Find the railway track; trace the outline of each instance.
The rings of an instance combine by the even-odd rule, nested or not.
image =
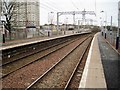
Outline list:
[[[59,47],[60,48],[56,48],[59,50],[52,51],[50,50],[51,53],[42,57],[42,58],[37,59],[37,60],[32,62],[25,66],[16,70],[15,71],[10,73],[7,76],[7,72],[5,78],[3,75],[3,88],[10,88],[8,87],[17,88],[24,88],[28,86],[35,80],[40,76],[41,76],[45,75],[42,73],[45,73],[47,71],[59,61],[62,59],[60,58],[66,57],[67,54],[75,50],[72,49],[78,48],[75,46],[79,46],[80,41],[82,43],[83,43],[85,39],[86,41],[88,37],[91,37],[87,35],[85,36],[84,34],[84,36],[79,38],[78,40],[78,38],[74,41],[75,40],[68,42],[67,42],[63,44],[62,44],[61,48]],[[46,52],[50,51],[47,48]],[[67,48],[66,49],[66,50],[63,49]],[[43,52],[42,55],[44,55]],[[82,46],[84,47],[85,45]],[[17,63],[16,65],[18,66]],[[81,48],[83,49],[85,48]],[[39,56],[38,54],[37,56]],[[34,56],[33,58],[35,58]],[[10,68],[9,66],[8,68]]]
[[[65,56],[61,59],[48,70],[41,76],[35,80],[32,84],[27,87],[26,90],[27,90],[34,88],[62,88],[67,89],[69,86],[71,82],[72,78],[74,75],[79,65],[82,61],[83,57],[85,54],[88,48],[90,43],[91,43],[92,37],[90,37],[86,39],[80,43],[72,50]],[[80,53],[79,52],[78,54],[79,50],[83,51]],[[84,49],[81,48],[85,47],[84,48]],[[79,53],[80,54],[80,58],[79,55]],[[77,56],[79,57],[76,57]]]
[[[2,77],[3,78],[16,71],[20,69],[25,67],[26,66],[35,62],[41,59],[54,52],[55,52],[60,49],[63,48],[68,45],[74,42],[80,38],[78,37],[75,39],[74,37],[71,41],[71,38],[69,41],[69,39],[63,42],[61,42],[59,43],[44,49],[36,52],[27,56],[26,56],[23,58],[12,61],[5,64],[1,67],[0,68],[2,68],[2,74],[3,72]]]
[[[76,66],[75,70],[73,72],[73,74],[72,74],[68,84],[67,83],[67,87],[65,88],[69,89],[73,89],[73,88],[77,90],[78,90],[78,89],[80,82],[80,81],[82,77],[82,75],[84,68],[87,58],[90,47],[91,44],[89,44],[84,51],[82,56],[81,56],[80,60]],[[90,41],[90,43],[91,43],[91,42]]]

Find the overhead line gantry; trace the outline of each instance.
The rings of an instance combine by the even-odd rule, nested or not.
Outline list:
[[[59,30],[59,16],[64,15],[73,15],[73,26],[75,23],[75,15],[78,14],[82,14],[82,19],[84,22],[85,18],[86,13],[87,14],[91,15],[95,15],[96,16],[95,12],[93,11],[85,11],[85,9],[82,11],[75,11],[63,12],[57,12],[57,30]]]

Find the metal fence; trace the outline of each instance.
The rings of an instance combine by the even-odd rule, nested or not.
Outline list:
[[[59,35],[63,35],[66,34],[62,31],[59,31],[59,32],[56,30],[51,30],[53,31],[48,30],[50,31],[37,29],[35,30],[29,30],[23,29],[19,29],[17,30],[12,30],[11,35],[11,40],[10,39],[9,31],[5,30],[5,41],[7,42],[8,41],[19,40],[29,39],[33,38],[46,37],[55,36]],[[0,28],[0,42],[2,42],[2,28]],[[68,32],[70,34],[73,32]]]
[[[108,31],[107,29],[106,34],[106,38],[109,43],[116,48],[116,41],[117,35],[117,31],[113,30],[115,31]],[[119,40],[119,46],[118,50],[120,53],[120,39]],[[105,37],[105,33],[103,33],[104,38]],[[120,33],[119,32],[119,37],[120,37]]]

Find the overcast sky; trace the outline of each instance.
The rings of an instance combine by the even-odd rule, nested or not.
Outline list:
[[[97,20],[96,24],[100,24],[100,17],[102,17],[103,22],[105,19],[105,17],[107,17],[107,21],[109,25],[110,23],[110,19],[112,15],[113,17],[113,25],[117,26],[118,24],[117,25],[118,20],[117,22],[118,14],[118,4],[119,0],[40,0],[40,23],[41,25],[44,24],[48,23],[50,20],[50,19],[54,18],[54,24],[56,24],[56,14],[57,12],[72,11],[83,11],[85,9],[87,11],[95,11],[97,15],[97,17],[93,16],[87,15],[86,14],[86,19],[93,19],[95,20],[97,18]],[[72,20],[73,16],[71,15],[62,15],[64,16],[60,16],[60,22],[63,23],[73,23],[73,18]],[[77,24],[77,20],[81,20],[82,18],[82,16],[80,15],[76,15],[76,22]],[[104,11],[104,13],[100,13],[100,11]],[[51,14],[50,12],[55,12]]]

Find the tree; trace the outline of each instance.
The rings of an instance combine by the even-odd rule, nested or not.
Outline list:
[[[11,23],[11,19],[13,15],[14,5],[15,7],[15,2],[9,1],[10,2],[4,1],[3,0],[3,4],[4,10],[3,8],[3,13],[5,16],[6,20],[4,24],[5,28],[9,31],[9,38],[11,41],[11,32],[12,28]]]

